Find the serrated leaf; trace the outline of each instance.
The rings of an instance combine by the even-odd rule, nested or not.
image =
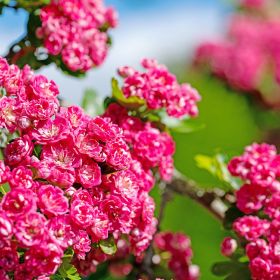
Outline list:
[[[93,89],[87,89],[84,93],[81,105],[82,105],[82,107],[88,115],[93,116],[95,116],[103,114],[104,110],[103,111],[102,101],[97,94]]]
[[[118,81],[114,78],[112,78],[111,87],[112,85],[112,97],[116,99],[118,103],[122,104],[125,107],[131,109],[139,108],[145,104],[145,101],[142,99],[136,96],[133,96],[126,98],[123,93],[121,89],[118,84]]]
[[[206,170],[214,176],[220,181],[223,183],[222,187],[227,191],[231,190],[235,190],[240,188],[240,186],[237,179],[233,177],[232,177],[227,168],[226,159],[225,161],[225,156],[221,154],[216,154],[215,156],[211,157],[204,155],[197,155],[195,158],[196,163],[198,167]]]
[[[116,253],[117,249],[115,242],[113,237],[109,237],[109,238],[105,240],[101,240],[99,243],[99,245],[101,249],[104,253],[108,255],[112,255]]]
[[[81,279],[78,273],[76,268],[71,264],[72,257],[64,257],[63,259],[63,263],[61,265],[58,270],[59,274],[66,279],[75,280],[79,280]]]

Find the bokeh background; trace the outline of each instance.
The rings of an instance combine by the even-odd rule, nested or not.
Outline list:
[[[219,152],[231,154],[237,154],[241,152],[244,146],[254,141],[259,141],[263,136],[262,128],[256,118],[259,113],[246,96],[234,92],[221,82],[212,77],[205,77],[188,70],[188,66],[195,48],[199,43],[208,39],[216,39],[223,36],[227,25],[228,19],[233,10],[232,1],[220,0],[106,0],[107,4],[114,5],[119,12],[120,18],[120,23],[118,28],[112,32],[113,46],[104,65],[97,70],[92,70],[86,78],[79,80],[65,76],[53,66],[48,67],[41,71],[49,77],[57,82],[60,88],[62,97],[73,103],[80,103],[85,88],[94,88],[102,96],[110,94],[110,79],[116,72],[116,67],[124,65],[137,66],[142,57],[153,57],[166,64],[176,73],[181,81],[188,81],[200,91],[203,100],[200,104],[200,116],[195,122],[203,124],[204,128],[189,134],[178,133],[174,134],[177,144],[177,152],[175,159],[177,169],[196,181],[205,188],[214,186],[219,183],[207,173],[197,167],[194,158],[198,154],[205,154],[209,155]],[[201,269],[201,280],[207,280],[217,279],[210,271],[212,263],[223,259],[219,252],[219,244],[225,234],[222,229],[220,224],[202,208],[189,199],[176,196],[168,205],[164,217],[162,228],[177,231],[183,231],[191,237],[194,251],[194,263],[199,265]],[[0,53],[4,55],[10,43],[25,32],[23,23],[27,20],[27,15],[23,12],[8,11],[0,19]],[[158,192],[156,188],[152,193],[158,200]]]

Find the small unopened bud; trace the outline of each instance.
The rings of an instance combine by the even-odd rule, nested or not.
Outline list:
[[[237,248],[237,244],[236,240],[230,237],[226,237],[221,244],[221,252],[224,256],[228,257],[232,255],[235,251]]]

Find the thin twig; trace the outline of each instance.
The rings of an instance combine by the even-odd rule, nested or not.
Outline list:
[[[220,198],[213,192],[209,192],[202,189],[198,187],[194,181],[190,180],[179,173],[177,171],[176,174],[171,182],[167,184],[167,188],[171,190],[175,193],[191,198],[197,202],[205,208],[216,218],[220,221],[222,221],[224,217],[224,213],[227,208]]]

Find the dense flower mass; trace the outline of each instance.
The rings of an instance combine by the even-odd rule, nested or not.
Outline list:
[[[31,279],[54,274],[60,265],[65,251],[71,247],[74,250],[77,268],[81,267],[81,262],[88,254],[95,255],[100,241],[112,238],[115,243],[124,235],[129,239],[129,252],[139,257],[149,245],[155,232],[157,221],[154,217],[155,203],[148,193],[154,183],[153,173],[148,169],[160,163],[158,158],[151,154],[148,167],[144,166],[142,160],[144,149],[149,149],[149,142],[139,149],[139,153],[134,147],[131,151],[126,135],[122,128],[105,116],[92,118],[85,114],[79,106],[61,107],[57,99],[58,89],[53,81],[48,81],[43,75],[35,76],[27,66],[22,71],[13,65],[9,65],[1,57],[0,62],[1,67],[0,86],[2,95],[0,99],[0,127],[14,133],[14,139],[7,144],[4,150],[4,161],[0,161],[0,184],[8,184],[9,189],[0,202],[0,268],[2,274],[13,272],[15,280]],[[152,137],[160,137],[164,155],[170,155],[175,151],[170,137],[150,128]]]
[[[256,280],[271,279],[279,279],[280,275],[279,244],[280,220],[280,189],[279,178],[280,174],[279,163],[280,156],[274,146],[266,144],[253,144],[247,147],[243,155],[233,158],[229,164],[229,170],[233,176],[238,176],[244,181],[244,185],[236,192],[236,205],[243,214],[233,222],[233,229],[241,239],[247,242],[240,242],[245,249],[250,262],[250,267],[252,278]],[[236,241],[224,241],[222,247],[223,254],[229,256],[236,250]]]
[[[197,103],[200,99],[198,92],[188,84],[184,84],[180,85],[174,75],[170,73],[166,67],[157,63],[157,61],[150,59],[143,59],[141,64],[146,71],[144,72],[140,72],[128,66],[119,68],[119,73],[124,79],[124,83],[122,89],[125,96],[128,97],[134,96],[139,98],[145,100],[148,108],[154,110],[165,108],[168,115],[177,118],[179,118],[187,115],[192,117],[197,115],[198,113]]]
[[[180,280],[197,280],[199,277],[199,270],[198,266],[191,264],[192,252],[190,240],[187,236],[181,233],[161,232],[156,235],[154,241],[154,246],[156,250],[159,254],[169,253],[170,256],[168,262],[168,266],[170,270],[174,273],[175,279]]]
[[[279,34],[280,26],[279,16],[280,12],[280,5],[275,1],[245,0],[240,2],[244,9],[232,17],[229,27],[227,37],[217,42],[207,42],[203,43],[197,48],[195,58],[195,63],[200,66],[204,66],[221,79],[225,80],[234,88],[247,92],[260,94],[265,103],[272,106],[278,106],[280,102],[279,94],[280,90],[279,83],[280,63],[280,47],[279,49],[280,38]],[[270,84],[269,88],[266,83]]]
[[[40,13],[41,25],[37,30],[37,36],[43,40],[44,46],[50,55],[57,56],[61,56],[62,61],[71,71],[76,72],[76,71],[85,72],[95,66],[102,64],[107,55],[110,41],[107,31],[117,25],[117,15],[115,9],[105,7],[103,0],[52,0],[50,3],[42,8]]]
[[[166,181],[171,180],[173,173],[174,166],[173,165],[173,155],[175,151],[175,144],[171,136],[165,132],[162,132],[150,122],[144,122],[138,118],[130,115],[126,109],[115,103],[109,105],[105,113],[105,116],[110,118],[116,124],[123,129],[125,141],[131,146],[131,153],[134,160],[131,167],[138,173],[139,177],[142,177],[142,184],[147,191],[151,189],[153,182],[152,172],[151,169],[158,168],[161,178]]]

